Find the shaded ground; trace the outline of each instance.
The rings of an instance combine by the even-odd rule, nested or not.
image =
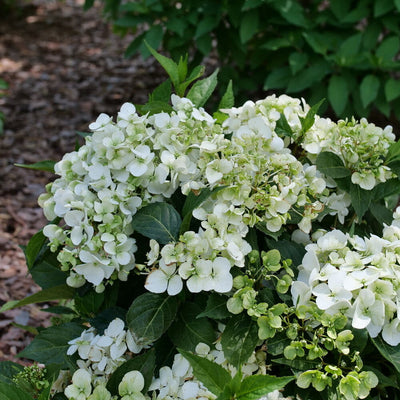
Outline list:
[[[32,235],[46,223],[36,202],[38,195],[44,191],[44,185],[52,178],[50,174],[13,167],[14,163],[31,163],[47,159],[59,160],[64,153],[74,149],[76,138],[75,131],[86,131],[88,125],[99,113],[104,112],[115,115],[121,104],[126,101],[144,103],[150,90],[161,81],[162,75],[153,60],[123,59],[123,50],[132,38],[128,37],[122,39],[114,35],[101,19],[99,9],[92,9],[86,13],[81,8],[83,0],[46,1],[36,0],[33,7],[26,8],[23,13],[0,18],[0,77],[10,84],[7,97],[0,99],[0,107],[6,115],[5,135],[0,136],[0,306],[11,299],[19,299],[33,293],[38,289],[27,275],[24,257],[19,245],[26,243]],[[48,324],[49,314],[39,311],[42,306],[34,305],[0,314],[0,360],[15,360],[14,356],[28,344],[32,336],[11,324],[38,326]]]

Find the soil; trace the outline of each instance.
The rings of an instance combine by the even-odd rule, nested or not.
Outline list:
[[[0,17],[0,75],[9,85],[6,96],[0,99],[0,108],[6,116],[5,131],[0,138],[0,306],[9,300],[20,299],[34,293],[39,289],[28,275],[23,253],[19,246],[26,244],[30,237],[47,222],[37,204],[37,198],[44,190],[44,185],[52,179],[52,174],[15,167],[15,163],[28,164],[44,160],[59,160],[65,152],[73,151],[77,138],[76,131],[87,131],[89,125],[102,111],[114,116],[122,104],[127,101],[139,104],[146,102],[148,93],[165,77],[153,59],[144,60],[139,57],[125,60],[123,52],[133,36],[122,37],[115,35],[101,17],[101,10],[99,5],[85,13],[82,8],[83,0],[52,1],[48,0],[33,0],[23,7]],[[49,314],[40,310],[46,305],[40,304],[13,310],[0,314],[0,360],[10,360],[21,363],[29,362],[15,357],[32,339],[33,335],[16,325],[39,327],[51,324]]]

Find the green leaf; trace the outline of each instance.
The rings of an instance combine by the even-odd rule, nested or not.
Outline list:
[[[400,0],[394,0],[394,3],[397,10],[400,11]]]
[[[374,17],[376,18],[381,16],[387,13],[393,9],[394,8],[393,1],[394,0],[380,0],[374,2]]]
[[[314,83],[319,82],[331,71],[331,67],[329,63],[325,60],[321,60],[313,63],[307,68],[304,69],[290,79],[287,86],[287,93],[297,93],[302,91],[311,87]]]
[[[43,171],[50,172],[54,173],[54,169],[55,161],[49,160],[44,160],[46,161],[42,161],[31,164],[14,164],[15,166],[24,168]]]
[[[343,76],[333,75],[330,79],[328,86],[328,99],[337,116],[338,115],[341,115],[345,109],[348,101],[349,93],[349,89],[348,84],[346,80]]]
[[[389,102],[396,99],[400,96],[400,81],[392,78],[390,78],[386,81],[384,89],[386,100]]]
[[[55,262],[59,263],[58,262],[55,255],[49,252],[46,252],[44,257],[38,260],[30,271],[32,277],[36,284],[37,284],[43,289],[48,289],[55,286],[59,286],[64,284],[68,276],[67,272],[61,270]]]
[[[74,301],[75,299],[75,304],[80,313],[87,315],[91,315],[97,313],[102,305],[105,298],[104,292],[102,293],[97,293],[92,289],[86,293],[82,296],[76,295]]]
[[[385,224],[389,225],[392,223],[393,219],[393,212],[386,207],[382,204],[378,203],[372,203],[370,207],[370,211],[371,213],[382,226],[384,222]]]
[[[243,313],[236,316],[234,316],[229,320],[221,337],[221,343],[224,354],[229,363],[238,368],[248,360],[257,345],[258,339],[258,328],[256,322],[251,319],[248,315]]]
[[[370,74],[366,76],[365,76],[361,83],[360,87],[360,91],[361,101],[363,105],[364,109],[365,108],[375,100],[378,94],[378,91],[380,86],[380,82],[378,78],[375,76]]]
[[[360,220],[368,209],[372,199],[373,191],[369,191],[362,189],[359,185],[351,184],[350,189],[351,203],[357,215]]]
[[[75,131],[76,134],[83,138],[87,138],[86,137],[92,136],[93,132],[89,132]]]
[[[171,83],[170,79],[167,79],[167,80],[163,82],[158,86],[156,87],[149,97],[149,102],[159,101],[160,102],[167,103],[170,101],[171,93],[172,93],[171,88]]]
[[[45,244],[47,239],[44,235],[42,230],[40,230],[32,236],[32,237],[29,241],[24,251],[28,269],[30,269],[33,267],[34,263]]]
[[[180,83],[179,87],[176,91],[178,95],[183,96],[184,96],[185,92],[187,88],[192,82],[200,77],[204,74],[205,68],[204,66],[199,65],[194,68],[189,75],[189,76],[184,82]]]
[[[60,364],[60,369],[67,369],[68,366],[64,358],[69,346],[68,342],[80,336],[85,327],[75,322],[69,322],[59,325],[50,327],[42,330],[24,350],[18,354],[18,357],[22,357],[36,361],[45,364]]]
[[[246,43],[247,42],[256,34],[258,30],[259,18],[259,11],[257,10],[251,10],[253,11],[246,12],[243,17],[241,21],[239,32],[240,40],[242,44]]]
[[[269,375],[253,375],[245,378],[242,382],[239,390],[236,395],[236,400],[256,400],[264,396],[273,391],[282,389],[288,383],[295,379],[295,377],[288,376],[286,377],[277,377]]]
[[[336,0],[330,3],[330,9],[331,9],[333,13],[339,21],[345,17],[348,13],[350,7],[350,3],[346,0]]]
[[[197,82],[192,86],[187,95],[187,98],[191,100],[196,107],[202,107],[206,102],[211,95],[217,85],[217,81],[218,69],[217,69],[208,77]]]
[[[376,186],[373,190],[374,191],[373,195],[373,199],[376,200],[380,200],[395,194],[399,194],[400,192],[400,180],[397,178],[393,178]]]
[[[174,209],[172,205],[162,202],[164,203],[152,203],[138,210],[138,212],[132,217],[132,225],[134,230],[146,237],[157,240],[160,244],[165,244],[176,241],[178,239],[180,224],[181,226],[181,218],[178,212]]]
[[[340,58],[347,59],[351,58],[356,54],[358,53],[360,48],[362,39],[362,33],[358,33],[352,36],[351,36],[347,39],[341,44],[337,53],[337,56]]]
[[[291,344],[291,339],[289,339],[286,335],[286,333],[281,332],[277,332],[273,338],[269,338],[267,341],[268,354],[275,356],[283,354],[285,347],[286,347]]]
[[[384,61],[392,61],[393,59],[398,53],[400,45],[400,39],[396,36],[392,36],[385,38],[379,46],[376,51],[376,56]]]
[[[139,113],[143,115],[149,113],[149,115],[153,115],[158,113],[165,112],[169,113],[173,110],[170,104],[166,102],[162,101],[155,100],[150,102],[149,102],[141,106],[136,107]]]
[[[219,111],[221,109],[223,109],[232,108],[234,105],[234,97],[232,81],[231,79],[228,84],[227,88],[218,106]]]
[[[303,53],[299,53],[295,52],[296,53],[292,53],[289,57],[289,63],[292,74],[295,75],[305,67],[307,63],[308,59],[308,58],[307,54]]]
[[[351,171],[347,168],[345,166],[341,158],[337,155],[331,152],[324,151],[320,153],[317,158],[316,163],[317,168],[326,175],[333,178],[343,178],[351,175]]]
[[[213,189],[204,188],[198,193],[191,191],[188,195],[183,206],[182,212],[183,218],[180,231],[181,234],[189,230],[193,210],[201,206],[202,203],[206,200],[212,195],[227,187],[227,186],[220,186]]]
[[[385,160],[387,165],[394,161],[396,161],[400,159],[400,139],[399,141],[392,143],[389,148],[386,156],[386,160]]]
[[[186,54],[185,57],[183,57],[181,56],[178,63],[178,71],[179,81],[182,82],[186,79],[187,74],[188,70],[188,54]]]
[[[218,320],[219,319],[224,319],[230,317],[232,314],[228,310],[226,306],[227,301],[227,297],[213,292],[208,296],[207,300],[207,304],[205,310],[201,313],[197,315],[197,319],[198,318],[206,317]]]
[[[142,45],[140,46],[140,50],[143,58],[147,58],[150,54],[150,53],[154,55],[150,50],[150,48],[155,49],[159,47],[162,41],[163,35],[164,35],[163,28],[161,25],[154,25],[145,33],[144,37],[144,41]],[[173,81],[172,78],[171,76],[171,80]]]
[[[328,49],[328,44],[326,40],[326,36],[320,33],[316,32],[303,32],[303,36],[314,52],[324,55],[326,55],[327,52],[329,48]],[[307,58],[309,57],[304,53],[293,53],[296,54],[302,54]]]
[[[86,11],[91,8],[94,4],[95,0],[85,0],[85,2],[83,6],[83,9]]]
[[[1,362],[0,363],[0,382],[3,383],[9,384],[13,384],[12,378],[17,374],[23,370],[23,366],[19,365],[19,364],[9,361],[3,361]]]
[[[178,309],[178,302],[176,297],[163,294],[145,293],[135,299],[129,309],[127,315],[127,323],[137,339],[138,344],[143,345],[147,345],[152,343],[158,339],[167,330],[174,320]]]
[[[282,259],[289,259],[293,260],[294,265],[300,265],[304,256],[306,252],[304,246],[298,243],[284,239],[283,240],[275,241],[267,240],[267,243],[270,249],[277,249],[281,253]]]
[[[301,371],[305,371],[311,369],[318,369],[319,361],[313,360],[297,359],[297,358],[293,360],[289,360],[285,358],[280,358],[276,359],[272,359],[271,361],[278,364],[285,365],[286,365],[296,370]]]
[[[106,386],[112,395],[118,395],[118,386],[125,374],[130,371],[135,370],[139,371],[143,376],[145,381],[145,385],[142,392],[147,392],[153,378],[153,373],[154,373],[156,358],[155,351],[156,350],[152,349],[138,356],[133,357],[124,363],[115,370],[109,378]]]
[[[228,371],[221,366],[205,358],[195,355],[183,350],[178,349],[181,354],[188,360],[193,369],[194,376],[205,385],[208,390],[217,396],[222,392],[224,388],[232,379]]]
[[[11,385],[1,382],[0,383],[0,400],[32,400],[32,395],[16,387],[15,382]]]
[[[206,317],[198,318],[202,308],[195,303],[188,302],[178,311],[178,318],[173,323],[169,329],[168,334],[171,340],[177,348],[189,351],[194,351],[196,347],[199,343],[204,343],[212,347],[215,340],[216,336],[213,326]]]
[[[171,59],[160,54],[145,41],[146,42],[144,42],[150,52],[162,66],[169,76],[173,85],[177,88],[178,87],[180,82],[179,79],[178,67],[176,63],[172,60]]]
[[[195,35],[194,33],[194,38],[196,39],[206,34],[209,34],[212,30],[218,26],[219,22],[219,14],[213,14],[215,15],[210,15],[200,20],[200,21],[197,25]]]
[[[400,345],[394,346],[387,344],[382,338],[380,334],[378,337],[372,338],[371,339],[373,343],[382,356],[392,364],[396,370],[400,373]]]
[[[293,137],[293,132],[283,112],[280,114],[280,118],[276,123],[275,132],[280,136],[286,136]]]
[[[315,116],[317,113],[320,107],[326,99],[321,99],[318,103],[312,106],[305,117],[299,117],[300,119],[301,124],[302,128],[301,132],[304,133],[308,131],[312,126],[314,124]]]
[[[10,301],[4,304],[0,309],[0,313],[6,311],[19,307],[30,304],[45,302],[62,299],[71,299],[74,295],[75,289],[64,284],[46,289],[27,297],[21,300]]]
[[[290,68],[285,66],[272,70],[274,71],[270,72],[266,79],[264,83],[263,89],[265,90],[286,88],[287,84],[288,86],[289,81],[292,76]]]
[[[206,34],[196,39],[196,45],[199,51],[205,56],[206,56],[211,52],[212,48],[212,37],[210,34]]]

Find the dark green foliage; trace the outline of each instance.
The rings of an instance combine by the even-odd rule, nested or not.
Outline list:
[[[210,54],[215,43],[221,67],[221,80],[227,83],[230,78],[236,82],[235,89],[243,93],[262,89],[304,96],[313,103],[326,96],[330,108],[340,117],[351,116],[367,116],[375,107],[388,118],[392,111],[400,113],[400,83],[393,73],[399,69],[400,63],[396,58],[400,48],[400,2],[396,0],[337,0],[329,2],[322,0],[309,1],[249,0],[222,1],[204,0],[173,1],[167,0],[140,0],[136,1],[104,0],[103,14],[113,23],[115,31],[124,34],[130,31],[141,32],[126,50],[127,57],[139,52],[145,57],[149,56],[151,51],[145,44],[144,39],[154,48],[161,46],[175,59],[188,52],[193,55],[194,64]],[[85,9],[91,8],[93,1],[85,1]]]

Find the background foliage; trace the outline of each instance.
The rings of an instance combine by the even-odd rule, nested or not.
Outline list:
[[[126,55],[131,56],[138,51],[145,57],[150,54],[142,42],[144,38],[154,48],[161,46],[175,58],[189,50],[195,64],[216,50],[222,67],[220,77],[222,81],[234,80],[240,93],[247,98],[248,92],[262,89],[304,96],[312,104],[325,97],[337,116],[368,116],[374,108],[389,118],[392,112],[400,114],[400,82],[396,79],[400,64],[397,58],[400,45],[400,0],[336,0],[331,2],[324,0],[295,1],[287,0],[235,0],[231,1],[195,0],[176,1],[166,0],[141,0],[137,1],[103,0],[105,17],[112,21],[115,31],[123,34],[129,31],[138,32],[137,37],[126,50]],[[90,8],[95,0],[86,0],[85,8]]]

